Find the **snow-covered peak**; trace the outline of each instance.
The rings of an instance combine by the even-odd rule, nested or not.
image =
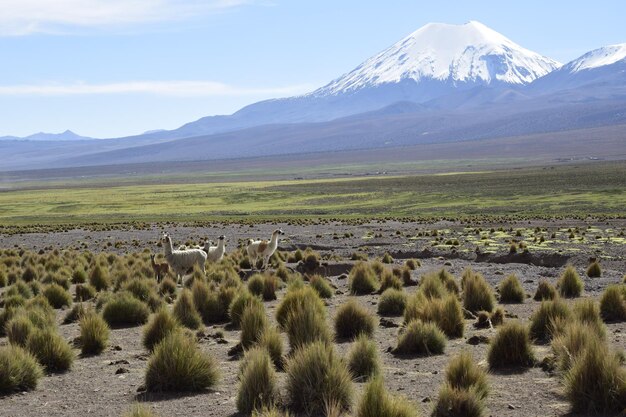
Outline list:
[[[476,21],[471,21],[463,25],[429,23],[385,50],[364,62],[351,72],[335,80],[313,93],[315,95],[332,95],[348,92],[353,92],[362,88],[388,83],[397,83],[404,80],[412,80],[419,82],[430,79],[457,84],[468,83],[489,84],[498,82],[513,84],[527,84],[559,67],[558,62],[521,47],[499,33]]]
[[[619,61],[626,59],[626,43],[603,47],[593,50],[585,54],[579,58],[567,64],[565,69],[572,73],[578,72],[584,70],[596,68],[613,64]]]

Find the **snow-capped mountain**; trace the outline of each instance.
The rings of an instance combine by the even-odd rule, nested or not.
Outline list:
[[[456,25],[433,23],[424,26],[385,50],[362,63],[355,69],[311,94],[319,96],[351,93],[361,89],[410,80],[416,83],[427,81],[437,81],[458,87],[465,85],[485,85],[501,83],[517,85],[527,84],[559,67],[560,63],[518,45],[499,33],[476,21],[472,21],[463,25]]]
[[[621,44],[611,45],[593,50],[572,61],[563,67],[563,70],[572,73],[583,71],[610,65],[626,60],[626,43]]]

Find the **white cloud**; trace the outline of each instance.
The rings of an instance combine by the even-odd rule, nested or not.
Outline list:
[[[231,86],[223,83],[208,81],[131,81],[126,82],[99,84],[80,83],[66,84],[20,85],[0,85],[0,96],[58,96],[81,95],[124,94],[147,94],[184,97],[217,96],[285,96],[303,93],[312,90],[312,85],[299,85],[280,87],[251,88]]]
[[[36,33],[56,33],[78,28],[105,28],[113,26],[122,26],[189,19],[209,13],[213,13],[230,9],[247,4],[258,3],[258,0],[0,0],[0,35],[9,36],[18,36]]]

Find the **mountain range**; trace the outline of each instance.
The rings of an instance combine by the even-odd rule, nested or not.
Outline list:
[[[209,160],[414,146],[437,143],[462,142],[520,137],[570,131],[577,132],[593,130],[593,138],[580,134],[572,134],[572,141],[583,141],[578,152],[594,152],[593,139],[602,140],[622,132],[626,140],[626,44],[606,46],[589,52],[565,65],[522,47],[481,23],[472,21],[463,25],[428,24],[319,89],[300,96],[262,101],[245,107],[231,115],[205,117],[170,131],[151,131],[131,137],[98,140],[79,136],[70,131],[58,135],[38,134],[24,138],[0,137],[0,152],[7,156],[0,170],[127,164],[152,162]],[[564,157],[562,148],[553,151],[547,134],[543,153],[554,158]],[[602,149],[614,156],[617,150],[626,155],[624,141],[613,142],[618,149]]]

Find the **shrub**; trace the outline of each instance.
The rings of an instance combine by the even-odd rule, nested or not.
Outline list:
[[[493,291],[482,275],[478,274],[473,274],[466,279],[464,287],[463,298],[464,308],[474,313],[480,311],[486,311],[490,312],[493,310],[495,302]]]
[[[553,326],[560,324],[566,320],[571,316],[571,312],[566,303],[560,299],[557,298],[551,301],[543,301],[540,306],[532,315],[530,319],[531,323],[530,328],[530,334],[534,339],[543,340],[548,340],[550,339]]]
[[[306,303],[301,305],[297,304],[290,311],[285,325],[285,329],[289,338],[289,342],[292,349],[296,349],[304,345],[317,341],[321,341],[327,343],[331,341],[331,335],[325,320],[325,316],[310,303]]]
[[[596,335],[602,339],[604,339],[606,335],[606,327],[604,324],[600,315],[600,310],[598,304],[592,299],[582,299],[573,304],[573,314],[580,323],[590,326],[595,331]]]
[[[311,286],[318,294],[320,298],[326,299],[331,298],[334,292],[333,289],[326,279],[318,275],[313,275],[309,280]]]
[[[296,411],[305,411],[312,414],[323,412],[326,404],[333,404],[343,411],[351,407],[353,399],[353,389],[351,375],[346,365],[335,353],[331,345],[319,341],[304,346],[296,350],[292,356],[287,362],[286,369],[287,377],[286,388],[289,405]]]
[[[76,295],[76,301],[86,301],[94,298],[96,294],[96,292],[95,288],[90,285],[77,284],[75,289]]]
[[[380,363],[376,343],[364,334],[360,334],[356,339],[348,355],[348,367],[354,378],[360,381],[366,380],[378,374],[380,370]]]
[[[518,279],[513,273],[506,278],[500,282],[499,286],[500,294],[500,302],[507,303],[521,303],[525,301],[526,295],[523,289],[521,284]]]
[[[255,410],[273,406],[278,397],[277,376],[267,351],[261,348],[254,348],[247,351],[241,366],[239,378],[240,382],[239,388],[236,400],[237,408],[239,412],[248,414]]]
[[[384,387],[382,377],[378,376],[370,381],[365,387],[364,391],[356,411],[356,417],[418,417],[419,415],[415,406],[410,403],[403,397],[399,397],[391,396]]]
[[[161,281],[159,288],[159,293],[162,295],[170,295],[172,296],[176,294],[177,288],[176,284],[172,278],[168,276]]]
[[[197,348],[195,340],[180,331],[176,331],[171,333],[156,346],[148,362],[145,380],[145,386],[148,391],[167,391],[180,392],[199,391],[214,386],[218,379],[218,367],[214,359]]]
[[[393,258],[387,251],[382,258],[382,262],[386,264],[390,264],[393,263]]]
[[[457,283],[453,275],[444,268],[442,268],[436,275],[443,284],[447,291],[454,294],[458,295],[460,291]]]
[[[570,265],[566,269],[559,279],[557,283],[557,287],[561,296],[568,298],[580,297],[584,286],[584,284],[582,280],[576,271],[574,267]]]
[[[0,393],[7,394],[17,391],[28,391],[36,388],[38,381],[43,375],[43,371],[36,358],[26,350],[19,346],[13,345],[0,347]]]
[[[405,262],[405,266],[409,268],[411,270],[415,270],[422,265],[420,263],[418,260],[413,259],[409,259]]]
[[[150,280],[146,278],[133,278],[124,283],[123,290],[128,292],[141,301],[148,303],[152,295],[154,295],[154,281]]]
[[[419,320],[411,320],[399,335],[397,345],[394,351],[395,354],[418,355],[430,355],[443,353],[446,345],[446,338],[444,333],[433,323],[424,323]]]
[[[280,334],[276,328],[272,326],[268,326],[261,335],[258,342],[259,346],[267,350],[273,362],[277,369],[283,369],[283,343]]]
[[[610,285],[605,290],[602,295],[600,302],[600,312],[603,319],[608,322],[613,321],[626,321],[626,288],[622,285]]]
[[[325,319],[326,315],[326,308],[323,302],[312,288],[308,287],[301,287],[288,291],[276,310],[276,320],[283,329],[286,324],[290,312],[299,306],[309,308],[316,310],[316,313]]]
[[[602,273],[601,267],[598,261],[596,260],[591,263],[588,267],[586,272],[588,277],[592,278],[601,277]]]
[[[64,372],[70,368],[74,359],[74,354],[68,343],[52,328],[46,328],[33,331],[28,338],[26,345],[28,349],[37,359],[40,364],[45,367],[48,372]]]
[[[33,297],[32,290],[28,284],[21,280],[19,280],[12,285],[11,285],[4,295],[7,297],[18,295],[26,299]]]
[[[551,347],[554,354],[558,369],[562,372],[569,370],[573,361],[588,345],[591,341],[598,337],[594,330],[589,325],[583,324],[577,321],[573,321],[567,323],[563,329],[553,338]]]
[[[530,335],[527,327],[518,322],[514,321],[504,325],[498,330],[489,347],[487,358],[490,367],[494,369],[510,367],[530,367],[534,362],[534,356],[530,342]]]
[[[610,414],[623,411],[626,407],[626,371],[621,365],[619,357],[611,352],[605,344],[597,339],[592,339],[584,350],[574,360],[569,371],[564,376],[565,391],[574,412],[594,414]]]
[[[72,277],[71,279],[72,283],[77,284],[84,284],[87,280],[87,276],[86,272],[82,269],[75,269],[72,273]]]
[[[158,416],[154,413],[148,408],[140,404],[135,404],[130,408],[131,409],[122,416],[125,417],[156,417]]]
[[[459,302],[455,295],[449,294],[442,299],[436,298],[430,299],[417,292],[409,301],[404,313],[404,319],[405,323],[418,319],[423,322],[431,322],[436,324],[447,336],[452,338],[461,337],[464,332],[464,316]]]
[[[111,326],[138,325],[143,324],[147,321],[150,311],[148,306],[128,293],[123,292],[114,295],[104,306],[102,314],[106,322]]]
[[[173,316],[184,326],[193,330],[198,329],[202,323],[202,319],[194,304],[191,293],[188,289],[183,289],[176,301],[173,308]]]
[[[381,282],[379,288],[379,292],[384,292],[386,289],[391,288],[397,289],[399,290],[403,288],[403,282],[389,270],[385,270],[381,276]]]
[[[280,410],[275,407],[270,407],[272,408],[264,408],[260,410],[254,410],[252,414],[252,417],[291,417],[289,413],[288,412],[284,412]]]
[[[556,296],[556,289],[548,282],[544,280],[539,282],[537,289],[533,298],[536,301],[553,300]]]
[[[419,293],[423,294],[426,298],[441,298],[448,293],[443,282],[439,278],[438,274],[431,274],[426,275],[421,278],[419,286]]]
[[[92,286],[98,291],[107,290],[111,284],[109,275],[108,271],[99,264],[96,264],[92,270],[89,277],[89,281]]]
[[[359,262],[353,266],[349,274],[349,288],[352,294],[359,295],[374,293],[378,288],[378,281],[376,273],[370,264],[363,262]]]
[[[107,346],[110,333],[110,330],[108,325],[101,316],[93,311],[83,314],[80,320],[81,339],[81,350],[83,354],[100,354]]]
[[[145,348],[152,351],[157,344],[172,332],[178,330],[179,324],[174,317],[170,314],[168,310],[164,308],[151,315],[148,322],[143,329],[143,335],[142,342]]]
[[[27,266],[24,270],[21,277],[24,282],[28,282],[37,280],[38,278],[38,274],[36,270],[31,266]]]
[[[44,289],[43,294],[53,308],[59,308],[71,305],[72,299],[70,293],[61,286],[53,283],[49,285]]]
[[[268,326],[268,320],[266,316],[264,307],[262,303],[252,303],[247,306],[242,313],[241,324],[241,332],[240,339],[242,347],[246,349],[256,344],[261,336]]]
[[[25,346],[29,336],[35,329],[35,327],[26,314],[20,314],[18,313],[6,323],[5,330],[9,343],[23,347]]]
[[[354,300],[349,300],[340,306],[337,310],[334,321],[335,333],[338,338],[345,338],[352,339],[360,334],[364,334],[368,336],[372,336],[376,325],[374,319],[368,311]]]
[[[459,390],[468,390],[473,389],[480,400],[485,399],[489,391],[489,387],[485,370],[478,366],[469,352],[463,352],[451,359],[446,370],[445,378],[447,383],[451,388]]]
[[[270,274],[266,274],[263,278],[263,290],[262,295],[264,300],[267,301],[276,300],[276,291],[279,286],[279,280],[277,276]]]
[[[444,384],[439,393],[438,399],[431,417],[451,417],[455,416],[472,417],[482,417],[484,410],[484,406],[483,402],[477,394],[475,390],[471,389],[470,390],[458,389],[452,387],[448,384]]]
[[[241,317],[244,310],[248,305],[253,304],[262,304],[261,300],[246,290],[244,290],[237,295],[234,299],[230,305],[229,310],[229,315],[231,322],[235,327],[239,327],[241,322]]]
[[[378,314],[382,315],[393,316],[398,316],[402,315],[405,309],[407,302],[407,296],[405,292],[401,290],[399,290],[392,288],[388,288],[390,289],[385,290],[380,297],[378,304]]]
[[[248,289],[251,294],[258,296],[262,296],[264,289],[264,278],[262,274],[257,273],[253,275],[248,279]]]
[[[64,324],[74,323],[75,322],[79,320],[81,315],[84,313],[84,307],[82,303],[77,303],[68,311],[64,318],[63,323]]]

